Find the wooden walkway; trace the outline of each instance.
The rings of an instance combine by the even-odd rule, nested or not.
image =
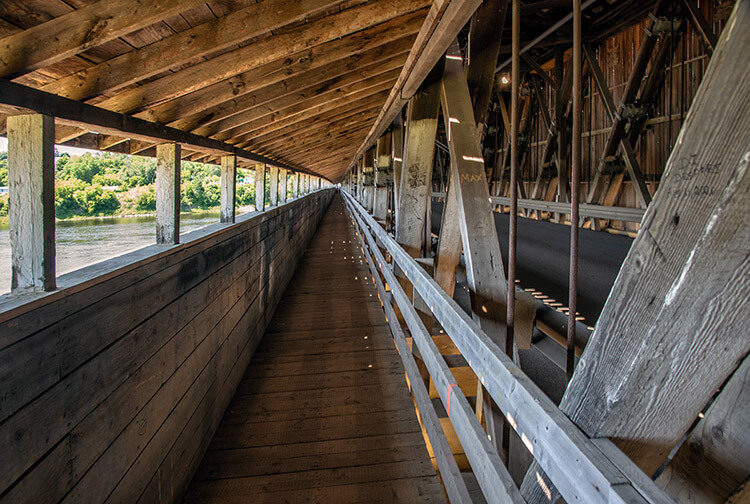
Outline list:
[[[401,363],[360,250],[341,197],[336,195],[312,240],[225,415],[184,499],[185,503],[244,502],[263,503],[306,502],[445,502],[443,492],[425,447]]]

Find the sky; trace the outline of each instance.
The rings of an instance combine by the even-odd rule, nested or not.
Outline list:
[[[68,153],[71,155],[81,155],[87,152],[99,152],[93,150],[62,146],[55,145],[59,152],[64,153]],[[7,138],[3,137],[0,137],[0,152],[7,151]]]

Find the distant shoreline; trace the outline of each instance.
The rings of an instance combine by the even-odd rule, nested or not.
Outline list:
[[[156,216],[156,212],[148,212],[146,213],[136,213],[89,216],[75,216],[64,218],[55,218],[55,222],[69,222],[102,219],[133,218],[152,217]],[[197,214],[220,213],[220,207],[214,207],[216,208],[200,209],[196,208],[179,212],[182,214]],[[7,230],[9,226],[8,217],[6,216],[0,218],[0,230]],[[245,212],[254,211],[254,207],[251,205],[249,206],[242,207],[235,209],[239,212]]]

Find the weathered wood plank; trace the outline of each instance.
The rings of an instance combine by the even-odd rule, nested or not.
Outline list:
[[[145,2],[131,2],[120,0],[103,0],[94,5],[86,6],[40,24],[0,39],[0,46],[3,50],[0,59],[0,76],[7,76],[29,71],[58,61],[137,30],[201,4],[203,0],[165,0],[157,3]]]
[[[301,20],[341,1],[339,0],[286,0],[270,4],[255,4],[161,39],[153,43],[86,68],[41,87],[45,91],[77,100],[82,100],[111,91],[147,78],[215,51],[219,51]]]
[[[438,83],[433,83],[417,94],[408,102],[406,126],[406,149],[400,182],[396,239],[412,257],[420,257],[424,246],[426,214],[431,194],[432,168],[435,148],[434,144],[437,128],[437,118],[440,102]]]
[[[744,406],[750,403],[750,358],[746,357],[734,373],[711,406],[690,434],[662,474],[657,478],[657,483],[678,502],[701,503],[725,503],[740,486],[750,478],[750,409]]]
[[[42,345],[29,338],[3,350],[2,360],[13,364],[14,374],[22,378],[19,368],[33,372],[46,391],[4,421],[0,432],[9,449],[2,452],[2,487],[8,502],[27,501],[31,495],[41,501],[58,501],[64,496],[73,501],[104,501],[108,494],[113,501],[128,494],[133,502],[147,485],[188,418],[203,419],[193,411],[206,411],[220,418],[223,411],[222,399],[200,408],[199,398],[211,386],[216,394],[230,397],[266,323],[265,312],[273,309],[294,268],[273,266],[295,264],[327,200],[318,196],[294,202],[298,208],[305,207],[308,212],[295,212],[296,221],[281,216],[285,206],[241,221],[234,226],[218,226],[207,237],[146,260],[128,274],[136,276],[138,267],[148,270],[156,262],[166,274],[148,279],[159,287],[155,298],[135,282],[123,282],[117,275],[102,283],[129,292],[144,303],[142,307],[132,300],[128,306],[141,323],[131,332],[130,315],[123,312],[117,298],[101,299],[82,289],[68,294],[71,301],[78,297],[89,306],[78,314],[63,310],[50,312],[65,322],[52,324],[53,333],[38,332]],[[62,347],[67,352],[59,357],[35,358],[43,368],[42,372],[28,365],[22,349],[40,354]],[[190,464],[173,462],[174,490],[184,486]],[[3,406],[7,408],[18,403],[13,387],[4,390]],[[205,438],[210,423],[197,422],[197,438]],[[180,499],[177,491],[169,500]],[[80,341],[79,347],[67,341]],[[50,383],[47,376],[59,381]]]
[[[181,195],[180,172],[181,157],[179,144],[170,143],[157,145],[156,186],[156,244],[178,244],[180,231],[180,199]]]
[[[295,275],[291,298],[281,302],[262,344],[246,372],[229,409],[223,418],[206,417],[202,423],[221,422],[199,474],[186,497],[187,501],[244,495],[260,501],[270,496],[282,501],[304,489],[309,491],[333,485],[334,490],[354,483],[375,480],[389,488],[421,484],[428,475],[437,481],[424,444],[397,352],[390,338],[378,298],[365,295],[375,290],[366,265],[353,255],[360,255],[348,220],[338,208],[331,208],[301,261],[299,274]],[[327,280],[333,267],[348,272],[348,281],[339,276],[330,285],[348,284],[356,288],[363,303],[341,303],[342,297],[335,296],[345,316],[331,317],[329,309],[304,301],[297,310],[297,300],[331,289]],[[153,482],[145,491],[151,500],[167,500],[174,493]],[[362,304],[379,314],[379,322],[349,329],[357,321],[363,323]],[[202,449],[192,449],[187,453],[175,451],[163,460],[166,466],[182,457],[194,458]],[[332,325],[335,337],[324,337],[330,332],[319,327],[322,322]],[[311,333],[298,329],[304,326],[316,327]],[[196,420],[190,431],[195,433],[200,421]],[[320,178],[310,183],[317,190]],[[442,499],[439,491],[431,498]],[[167,488],[173,485],[164,478]]]
[[[11,255],[11,290],[16,293],[38,290],[50,291],[56,289],[55,264],[54,142],[54,118],[42,115],[22,115],[8,118],[8,150],[9,216]]]
[[[221,161],[220,184],[220,221],[224,223],[235,223],[236,194],[237,156],[222,156]]]
[[[259,164],[255,166],[254,175],[255,200],[254,205],[256,211],[264,211],[265,207],[265,192],[266,168],[266,164]]]

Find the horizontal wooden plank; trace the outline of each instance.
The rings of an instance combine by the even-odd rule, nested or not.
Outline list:
[[[270,446],[222,450],[208,450],[195,477],[195,481],[267,474],[287,473],[358,465],[363,459],[377,463],[393,460],[399,461],[424,459],[424,442],[420,436],[412,434],[400,434],[305,443],[300,443],[293,452],[284,457],[279,457],[276,449]],[[392,460],[389,455],[390,450],[396,454]]]

